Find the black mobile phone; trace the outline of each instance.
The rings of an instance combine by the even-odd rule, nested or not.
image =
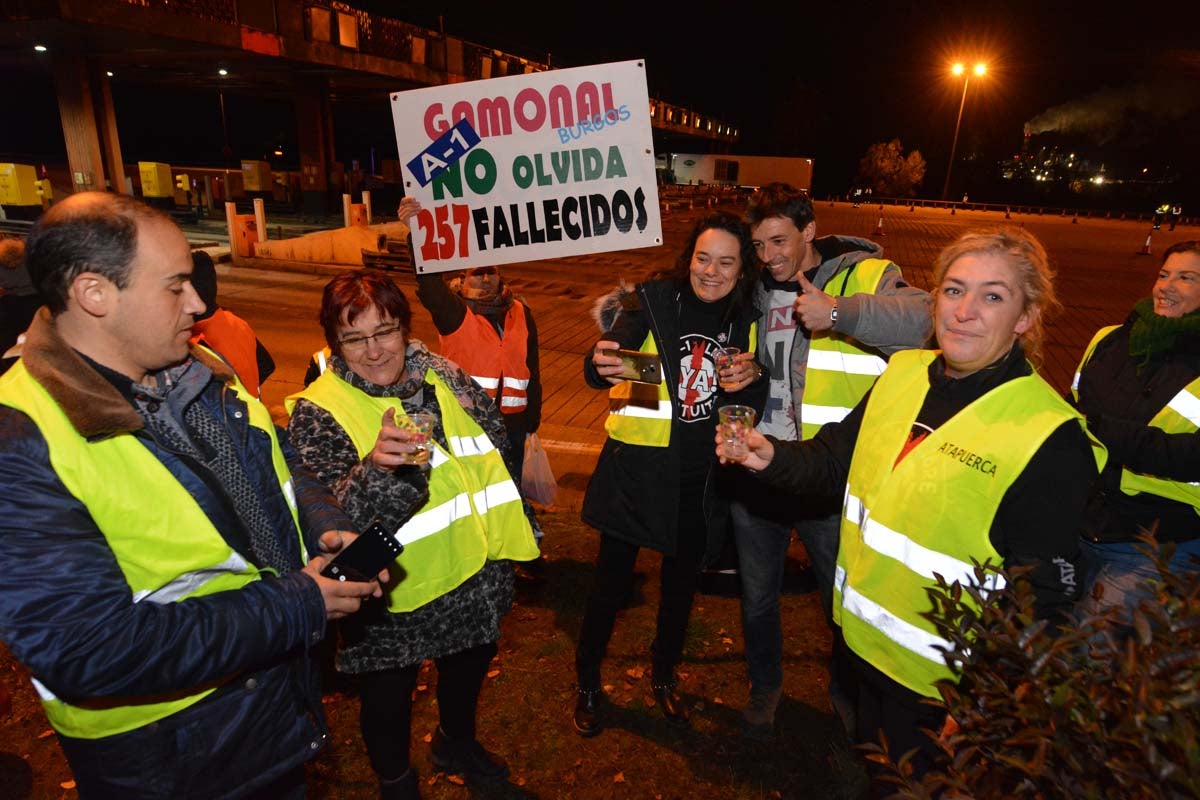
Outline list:
[[[403,545],[376,520],[362,534],[336,556],[322,571],[322,576],[340,581],[368,582],[375,579],[379,572],[389,566],[403,551]]]
[[[644,383],[657,384],[662,381],[661,365],[658,354],[624,349],[616,350],[603,350],[605,355],[620,357],[623,371],[616,376],[626,380]]]

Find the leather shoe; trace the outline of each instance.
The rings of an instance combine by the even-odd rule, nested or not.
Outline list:
[[[595,689],[591,690],[577,689],[576,703],[573,716],[574,727],[579,735],[585,737],[592,737],[597,735],[604,729],[600,716],[600,707],[604,698],[603,689]]]
[[[667,721],[675,725],[684,726],[688,724],[690,715],[684,701],[677,691],[677,682],[673,680],[666,683],[652,683],[652,691],[657,704]]]
[[[431,746],[432,763],[440,770],[450,774],[460,774],[468,783],[481,784],[488,784],[497,782],[507,777],[509,773],[508,765],[501,757],[487,750],[476,740],[452,740],[447,737],[439,726],[432,737]]]

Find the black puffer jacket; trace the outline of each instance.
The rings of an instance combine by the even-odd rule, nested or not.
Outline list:
[[[607,438],[583,501],[582,518],[587,524],[624,541],[671,555],[676,553],[680,486],[680,456],[676,446],[656,447],[633,445]],[[602,332],[601,339],[619,342],[622,349],[640,349],[648,332],[652,333],[659,353],[675,354],[680,337],[681,292],[691,290],[673,280],[657,280],[639,284],[633,292],[622,285],[597,303],[597,320]],[[705,483],[704,510],[707,526],[706,563],[719,555],[727,524],[730,493],[724,476],[716,461],[714,448]],[[761,415],[769,381],[765,376],[730,398],[729,402],[752,406]],[[758,313],[752,310],[731,320],[730,344],[750,350],[750,328]],[[590,348],[584,357],[584,375],[590,387],[608,390],[612,385],[596,372]],[[679,386],[678,361],[668,356],[661,360],[667,387]],[[672,424],[672,443],[679,423],[678,392],[670,391],[675,420]]]
[[[1135,542],[1141,529],[1155,529],[1159,541],[1185,541],[1200,537],[1200,517],[1193,506],[1149,493],[1129,495],[1120,490],[1121,468],[1168,479],[1189,482],[1200,482],[1200,434],[1170,434],[1147,424],[1180,391],[1200,375],[1200,337],[1181,335],[1169,352],[1157,355],[1141,368],[1129,353],[1129,340],[1134,314],[1123,325],[1102,339],[1079,375],[1078,406],[1087,418],[1089,429],[1108,447],[1110,458],[1091,496],[1086,514],[1085,535],[1097,542]]]

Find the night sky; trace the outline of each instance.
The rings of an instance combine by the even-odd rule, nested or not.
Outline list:
[[[989,75],[970,84],[958,147],[959,159],[974,159],[979,173],[995,174],[996,161],[1020,151],[1025,123],[1070,147],[1089,151],[1110,170],[1181,174],[1195,197],[1200,179],[1200,9],[1197,2],[1123,3],[1006,2],[870,2],[830,0],[821,4],[738,2],[710,11],[711,4],[609,1],[586,3],[465,1],[445,10],[393,0],[350,0],[350,4],[508,52],[564,68],[644,57],[651,95],[728,121],[741,128],[736,153],[814,157],[816,194],[845,192],[854,179],[859,159],[871,143],[899,138],[906,149],[919,149],[929,165],[922,196],[937,196],[944,175],[963,83],[947,73],[951,60],[986,60]],[[221,161],[220,115],[214,90],[181,91],[113,82],[125,159],[215,165]],[[287,97],[264,98],[225,92],[234,158],[256,158],[282,144],[286,154],[279,167],[295,169],[295,123]],[[63,147],[49,74],[24,78],[10,88],[9,107],[22,109],[29,125],[0,127],[0,155],[29,153],[50,158]],[[335,106],[335,138],[341,160],[396,157],[386,95],[338,100]]]
[[[1157,157],[1155,168],[1164,169],[1176,154],[1142,147],[1147,137],[1185,115],[1200,112],[1200,5],[1196,3],[918,2],[727,3],[715,14],[699,3],[674,12],[665,4],[621,1],[590,4],[515,3],[511,13],[496,13],[504,4],[469,4],[443,14],[446,33],[543,60],[548,50],[557,66],[570,66],[645,57],[651,94],[740,125],[739,153],[814,156],[816,191],[841,192],[853,178],[859,159],[871,143],[899,137],[906,149],[919,148],[930,164],[924,194],[935,191],[943,178],[963,83],[947,74],[952,60],[987,61],[988,77],[970,83],[958,151],[994,161],[1019,151],[1025,123],[1043,117],[1043,127],[1079,121],[1081,138],[1119,153],[1122,137],[1139,158]],[[407,12],[407,20],[437,29],[437,12]],[[380,12],[397,4],[354,0],[355,5]]]

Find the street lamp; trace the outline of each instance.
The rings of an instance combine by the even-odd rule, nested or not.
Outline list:
[[[961,62],[957,62],[950,69],[955,76],[963,75],[963,89],[954,131],[951,153],[941,197],[943,201],[947,199],[949,185],[963,111],[970,77],[966,75],[966,68]],[[981,62],[974,65],[973,72],[978,77],[982,77],[986,72],[986,65]]]

